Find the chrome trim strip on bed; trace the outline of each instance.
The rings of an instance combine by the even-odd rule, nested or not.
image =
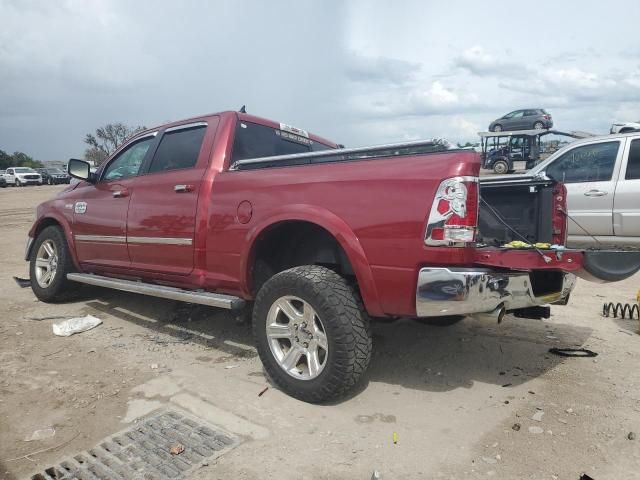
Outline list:
[[[237,160],[230,166],[230,170],[237,170],[241,165],[267,163],[277,161],[299,159],[325,157],[362,153],[370,151],[423,146],[431,145],[435,145],[434,139],[429,140],[422,140],[379,145],[363,147],[347,148],[340,148],[292,154],[253,158]],[[447,150],[443,150],[445,153]]]
[[[117,236],[95,235],[73,235],[76,241],[96,242],[119,243],[126,243],[126,236]]]
[[[184,238],[162,237],[134,237],[130,236],[126,238],[128,243],[151,244],[174,245],[192,245],[193,241],[191,238]]]

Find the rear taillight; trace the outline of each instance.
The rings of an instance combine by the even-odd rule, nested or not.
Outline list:
[[[557,183],[554,187],[553,192],[553,208],[552,229],[553,227],[552,239],[553,243],[559,245],[565,245],[567,236],[567,226],[566,203],[567,191],[565,185],[561,183]]]
[[[454,177],[442,181],[437,190],[431,209],[427,224],[425,239],[425,245],[439,245],[462,246],[475,240],[478,215],[478,177],[466,176]]]

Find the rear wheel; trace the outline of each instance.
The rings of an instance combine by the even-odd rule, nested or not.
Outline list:
[[[503,130],[501,125],[499,124],[498,124],[493,127],[493,132],[501,132]]]
[[[371,359],[372,339],[368,318],[356,294],[346,280],[331,270],[318,266],[300,266],[276,274],[264,283],[256,298],[253,316],[253,328],[259,354],[265,369],[275,384],[288,394],[303,401],[315,403],[326,401],[341,396],[356,384],[366,370]]]
[[[49,226],[42,231],[35,240],[30,258],[30,277],[32,290],[37,298],[43,302],[54,303],[65,300],[74,289],[72,283],[67,279],[66,274],[74,271],[73,263],[62,228],[55,226]]]
[[[494,172],[497,174],[504,174],[508,173],[509,169],[508,163],[503,160],[499,160],[494,163],[493,168]]]
[[[544,124],[541,122],[539,121],[534,123],[533,128],[537,130],[544,129]]]

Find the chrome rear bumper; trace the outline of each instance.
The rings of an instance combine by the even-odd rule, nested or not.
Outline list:
[[[420,269],[416,293],[416,311],[418,317],[428,317],[448,315],[467,315],[491,312],[503,306],[506,311],[564,301],[568,297],[575,284],[575,275],[564,272],[560,291],[535,296],[533,290],[528,272],[504,272],[483,268],[428,268]]]

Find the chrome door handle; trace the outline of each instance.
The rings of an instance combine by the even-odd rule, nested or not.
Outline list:
[[[584,193],[585,196],[594,197],[599,197],[604,196],[608,194],[609,193],[604,191],[598,190],[591,190]]]
[[[174,191],[177,193],[191,192],[193,189],[193,185],[179,184],[174,186]]]
[[[126,197],[128,193],[127,191],[123,190],[117,190],[112,193],[113,197],[116,198]]]

